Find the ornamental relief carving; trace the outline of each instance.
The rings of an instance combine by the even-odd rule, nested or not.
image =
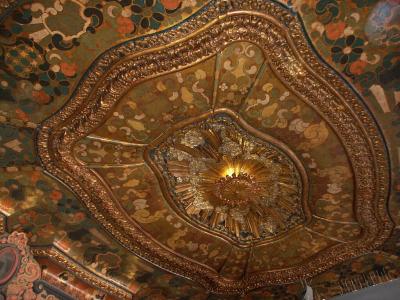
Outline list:
[[[318,60],[306,40],[299,21],[284,8],[274,3],[255,1],[218,1],[191,19],[164,32],[128,42],[103,54],[88,72],[65,107],[41,125],[38,135],[37,146],[44,168],[71,188],[85,204],[93,216],[119,241],[137,255],[165,269],[199,282],[212,292],[234,294],[271,284],[280,284],[311,276],[347,259],[360,255],[382,244],[390,233],[392,226],[385,207],[388,194],[388,162],[382,138],[376,124],[362,103],[345,81]]]
[[[164,191],[166,199],[170,198],[171,205],[195,222],[215,232],[223,234],[242,246],[248,246],[280,235],[307,221],[304,209],[308,209],[306,201],[307,195],[303,193],[303,183],[307,185],[306,173],[298,159],[283,152],[274,142],[284,147],[281,143],[265,135],[261,134],[242,121],[241,125],[247,127],[247,130],[237,125],[235,119],[240,120],[239,116],[230,110],[221,109],[201,116],[189,124],[178,124],[169,130],[170,135],[164,135],[152,142],[146,154],[145,158],[158,176]],[[298,168],[301,168],[302,179]],[[259,134],[258,138],[252,134]]]

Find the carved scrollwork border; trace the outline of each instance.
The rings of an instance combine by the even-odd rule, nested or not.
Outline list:
[[[243,1],[217,1],[204,9],[193,18],[178,26],[166,31],[125,43],[107,52],[99,58],[79,85],[72,98],[63,109],[43,123],[39,129],[37,141],[38,152],[45,169],[71,187],[98,221],[124,245],[139,256],[169,271],[197,281],[213,292],[220,293],[240,293],[269,284],[281,284],[312,276],[348,259],[372,250],[382,244],[390,234],[392,225],[386,209],[389,180],[389,164],[383,139],[375,122],[352,89],[335,73],[316,57],[304,36],[299,20],[286,9],[275,3],[256,0]],[[132,226],[125,213],[102,186],[95,172],[77,164],[72,155],[72,150],[74,143],[94,130],[118,100],[129,88],[149,78],[196,63],[213,55],[229,43],[238,40],[245,40],[259,45],[265,51],[270,66],[291,89],[310,105],[316,108],[338,134],[349,156],[356,179],[356,216],[364,231],[359,240],[336,245],[318,254],[296,267],[249,274],[241,280],[233,281],[221,276],[212,269],[170,251],[148,237],[136,225]],[[294,65],[302,71],[295,76],[290,72]]]

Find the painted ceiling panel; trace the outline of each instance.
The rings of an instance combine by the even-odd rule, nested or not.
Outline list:
[[[57,1],[0,1],[0,206],[3,236],[0,247],[0,260],[11,267],[0,272],[0,292],[9,297],[53,297],[61,299],[220,299],[292,299],[302,294],[304,278],[314,289],[315,297],[326,298],[354,290],[347,282],[373,283],[399,277],[400,176],[399,0],[348,1],[324,0],[271,1],[126,0],[61,0]],[[35,274],[21,283],[30,264],[34,266]]]

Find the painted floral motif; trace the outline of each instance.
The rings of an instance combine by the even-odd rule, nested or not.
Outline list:
[[[15,76],[17,86],[24,89],[26,94],[18,94],[18,91],[10,95],[9,100],[19,102],[26,101],[27,97],[32,98],[38,104],[43,105],[53,101],[54,97],[68,94],[70,83],[68,79],[75,77],[75,73],[70,70],[65,63],[62,70],[60,65],[51,66],[45,57],[45,53],[44,49],[32,40],[24,38],[18,38],[14,45],[0,45],[0,49],[2,53],[0,56],[0,68],[11,76]],[[8,87],[10,82],[4,77],[3,86]]]
[[[157,0],[140,0],[135,2],[131,8],[133,14],[131,18],[135,23],[145,29],[147,28],[156,29],[160,27],[161,23],[164,19],[163,13],[164,9],[163,5]]]
[[[103,1],[91,0],[87,1],[69,0],[46,1],[23,4],[13,11],[0,26],[0,110],[9,111],[13,117],[27,121],[39,122],[59,108],[72,92],[71,88],[90,65],[93,59],[112,45],[118,44],[121,40],[137,36],[175,24],[200,8],[206,2],[193,0],[180,1],[176,0],[155,0]],[[99,34],[103,35],[101,39],[95,38]],[[88,57],[85,52],[94,53]]]
[[[331,49],[333,61],[343,64],[354,61],[360,57],[363,51],[361,47],[364,43],[362,39],[358,38],[357,39],[354,35],[350,35],[345,38],[341,38],[336,41]]]
[[[120,0],[106,0],[109,2],[118,2],[122,7],[121,15],[118,20],[120,26],[118,30],[120,32],[132,33],[137,32],[142,32],[145,30],[158,30],[162,24],[168,21],[169,18],[173,18],[179,11],[181,9],[189,8],[196,5],[197,1],[167,0],[130,0],[126,1]]]
[[[397,51],[384,48],[376,48],[386,42],[388,47],[393,47],[397,44],[396,39],[398,29],[395,22],[396,1],[389,0],[381,1],[354,1],[348,4],[352,9],[350,14],[346,16],[346,4],[334,0],[330,1],[323,0],[319,1],[312,1],[307,4],[299,4],[299,13],[304,14],[314,8],[318,16],[304,15],[309,23],[310,34],[314,42],[324,53],[328,54],[325,49],[329,49],[331,59],[344,74],[351,78],[354,82],[360,86],[362,93],[366,96],[372,95],[379,98],[380,103],[389,99],[382,99],[382,93],[374,91],[373,85],[379,85],[383,87],[394,87],[399,85],[392,72],[397,68],[398,60]],[[370,16],[361,10],[371,9]],[[385,34],[390,34],[390,39],[384,37]],[[374,28],[381,28],[375,34]]]
[[[27,39],[20,39],[11,47],[6,47],[9,48],[5,51],[4,58],[4,65],[8,66],[9,71],[16,75],[25,78],[29,78],[30,73],[35,73],[39,68],[45,61],[43,56],[44,52],[38,45]]]

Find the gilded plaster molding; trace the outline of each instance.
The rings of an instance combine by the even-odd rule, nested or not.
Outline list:
[[[212,292],[234,294],[273,284],[285,284],[316,275],[343,261],[363,254],[381,245],[391,233],[392,225],[386,207],[388,196],[389,164],[382,136],[374,120],[349,85],[316,57],[305,38],[299,20],[279,4],[263,1],[244,1],[218,1],[188,21],[175,28],[126,43],[107,52],[94,64],[87,76],[82,81],[72,98],[63,109],[40,125],[37,146],[44,169],[64,182],[77,194],[97,220],[123,245],[139,256],[169,271],[199,282]],[[141,230],[136,222],[128,218],[110,194],[94,171],[77,162],[72,153],[73,146],[78,141],[88,135],[102,123],[117,102],[129,89],[150,78],[199,63],[221,51],[228,44],[239,40],[251,42],[263,49],[272,70],[291,91],[317,110],[327,123],[334,129],[346,151],[354,172],[356,189],[355,212],[359,223],[363,230],[359,238],[350,242],[337,244],[293,267],[246,274],[242,279],[234,280],[222,276],[213,269],[180,255],[160,244]]]

